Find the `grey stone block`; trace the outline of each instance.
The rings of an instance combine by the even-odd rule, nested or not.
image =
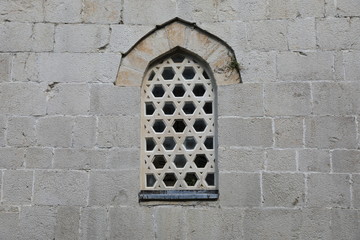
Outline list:
[[[242,209],[233,208],[223,209],[200,209],[194,208],[186,211],[186,222],[188,226],[186,233],[187,239],[243,239],[243,226],[242,222],[244,213]]]
[[[117,72],[121,57],[120,55],[103,53],[50,53],[48,54],[43,54],[39,55],[38,65],[39,67],[39,80],[46,82],[111,82],[115,82]]]
[[[56,116],[54,117],[47,117],[38,119],[36,130],[37,128],[38,144],[41,146],[66,147],[71,147],[71,140],[72,130],[74,123],[73,118],[69,117]]]
[[[200,222],[193,221],[189,220],[190,219],[185,220],[185,210],[181,207],[170,207],[159,207],[155,208],[153,213],[154,219],[154,224],[158,227],[155,229],[155,234],[156,238],[161,239],[186,239],[185,230],[185,225],[192,226],[190,225],[195,224],[201,229]]]
[[[265,154],[263,150],[246,150],[234,148],[218,148],[218,160],[219,168],[223,171],[238,171],[257,172],[264,169]]]
[[[7,120],[5,116],[0,115],[0,147],[1,147],[5,146],[6,142],[5,135],[7,124]]]
[[[17,239],[19,236],[19,213],[17,212],[5,212],[1,211],[0,214],[0,239]]]
[[[0,86],[0,111],[4,114],[32,115],[41,115],[45,114],[46,110],[46,96],[44,92],[44,86],[39,84],[31,83],[2,83]]]
[[[293,81],[316,80],[329,80],[333,79],[333,54],[330,52],[280,52],[277,56],[277,72],[279,80],[286,81]]]
[[[277,173],[263,173],[262,178],[264,204],[264,206],[271,207],[300,207],[304,205],[305,199],[305,180],[303,174]]]
[[[332,239],[331,236],[331,223],[330,225],[331,214],[330,210],[322,208],[303,208],[302,213],[302,222],[300,232],[300,238],[303,239]]]
[[[360,80],[360,63],[358,60],[360,57],[360,51],[353,51],[349,52],[344,52],[343,55],[343,61],[345,72],[345,76],[346,80],[351,81],[356,81]]]
[[[352,179],[353,183],[352,188],[353,200],[352,198],[354,208],[360,209],[360,175],[357,174],[355,175],[356,174],[352,175]]]
[[[338,2],[338,1],[325,0],[325,11],[328,17],[329,16],[334,16],[336,17],[347,16],[351,17],[360,16],[360,3],[356,0],[343,0]]]
[[[84,22],[97,23],[120,23],[121,19],[122,3],[124,3],[120,0],[85,0],[83,4],[84,4],[83,9],[83,15],[82,17]]]
[[[85,149],[55,149],[54,154],[54,168],[65,169],[77,169],[84,170],[104,168],[106,167],[107,158],[108,152],[107,150],[89,149]]]
[[[51,88],[49,86],[48,93],[49,97],[47,111],[48,114],[74,115],[87,114],[90,109],[90,90],[88,84],[57,84]]]
[[[38,59],[38,54],[36,53],[16,53],[14,56],[12,68],[12,81],[19,82],[39,82],[39,80],[38,75],[39,75],[37,63]]]
[[[266,166],[265,166],[268,171],[296,171],[296,154],[294,150],[267,150],[266,153]]]
[[[18,148],[0,148],[0,168],[5,169],[18,169],[23,167],[24,165],[24,149]]]
[[[55,37],[55,41],[54,52],[94,52],[100,50],[108,44],[109,44],[110,32],[110,27],[105,25],[85,24],[63,24],[56,27]]]
[[[262,50],[288,50],[287,41],[287,22],[282,20],[266,20],[264,21],[257,21],[251,22],[247,25],[248,35],[248,40],[249,48],[253,49]]]
[[[331,226],[332,234],[331,239],[347,240],[346,239],[356,240],[359,238],[360,234],[360,224],[359,220],[360,218],[360,214],[359,210],[341,209],[332,209],[331,212]]]
[[[106,208],[102,207],[86,207],[88,208],[83,208],[81,209],[80,232],[80,238],[78,239],[85,240],[106,240],[107,238],[107,232],[108,220],[109,222],[107,215],[108,210]]]
[[[94,147],[96,143],[96,135],[97,121],[96,117],[84,116],[85,117],[81,116],[75,118],[75,124],[73,130],[73,146],[81,148],[82,147]]]
[[[220,1],[218,7],[218,16],[220,21],[233,20],[259,20],[266,19],[267,13],[267,3],[263,1],[241,0],[243,1],[233,0],[226,1]]]
[[[10,117],[12,118],[8,118],[8,122],[7,139],[8,145],[13,146],[24,146],[22,147],[30,146],[34,145],[36,143],[35,126],[35,119],[27,117]]]
[[[215,8],[213,4],[209,4],[209,3],[205,1],[202,1],[196,2],[188,0],[181,0],[177,1],[177,16],[178,16],[183,19],[186,19],[193,22],[214,22],[217,20],[218,16],[216,6]]]
[[[11,205],[30,204],[32,195],[33,177],[33,171],[11,170],[5,170],[3,178],[4,179],[3,186],[3,196],[2,200],[4,204]]]
[[[26,149],[25,156],[25,164],[26,168],[31,169],[33,168],[38,169],[47,169],[52,167],[53,154],[53,150],[50,148],[43,148],[31,147]]]
[[[72,23],[80,22],[81,20],[82,2],[81,0],[49,0],[44,2],[45,21],[51,22]]]
[[[269,0],[268,5],[269,17],[277,19],[280,18],[294,18],[303,17],[301,18],[310,17],[323,17],[323,11],[324,5],[323,1],[315,1],[309,0],[297,1],[275,0]]]
[[[22,206],[20,214],[20,225],[19,223],[20,228],[21,240],[48,239],[55,239],[56,214],[56,209],[52,207],[26,206]]]
[[[56,222],[55,233],[55,238],[53,239],[61,240],[78,239],[79,235],[79,231],[80,211],[80,207],[70,206],[61,206],[57,208]]]
[[[140,89],[137,87],[120,87],[112,85],[103,85],[94,84],[91,88],[91,106],[90,113],[97,115],[140,115]]]
[[[119,52],[124,53],[128,51],[131,47],[147,33],[151,31],[154,27],[155,26],[139,25],[128,25],[123,24],[119,25],[111,25],[111,30],[110,43],[109,45],[112,52]]]
[[[32,46],[31,50],[37,52],[44,52],[53,51],[54,47],[54,26],[53,24],[43,23],[35,23],[33,27],[33,31],[31,41],[32,39]]]
[[[224,207],[259,207],[261,199],[260,192],[260,178],[259,174],[253,173],[221,173],[220,171],[219,177],[220,201],[220,205]]]
[[[317,21],[317,36],[318,44],[321,49],[330,50],[356,49],[360,49],[360,42],[358,37],[360,33],[360,19],[356,18],[346,19],[348,18],[318,18]]]
[[[132,149],[125,149],[119,148],[121,149],[112,149],[109,153],[109,155],[107,159],[107,168],[112,169],[134,169],[139,170],[140,164],[139,160],[140,158],[140,152],[138,148]]]
[[[139,147],[140,137],[139,126],[140,128],[140,121],[139,117],[127,116],[110,116],[108,117],[99,117],[97,143],[99,147]]]
[[[298,116],[307,115],[311,113],[311,106],[310,101],[311,97],[310,90],[310,85],[306,83],[281,83],[279,84],[265,84],[264,90],[265,94],[264,98],[265,112],[268,115],[274,116],[278,115],[283,116]]]
[[[137,195],[139,188],[138,189],[139,184],[138,173],[132,170],[124,170],[122,171],[94,171],[90,173],[90,184],[89,205],[101,205],[99,206],[107,205],[116,206],[120,205],[122,206],[137,205]]]
[[[360,151],[356,150],[334,150],[332,153],[332,167],[334,172],[351,173],[360,173]]]
[[[301,212],[298,210],[276,209],[249,209],[245,211],[244,220],[244,239],[262,240],[265,239],[299,239],[301,223]]]
[[[330,172],[330,155],[329,151],[325,150],[311,149],[302,149],[304,150],[299,150],[299,171],[304,172]]]
[[[248,84],[241,84],[225,86],[218,87],[218,102],[219,116],[239,116],[243,117],[252,116],[264,116],[263,101],[263,88],[262,84],[255,84],[252,83]]]
[[[88,180],[88,173],[81,171],[35,171],[34,196],[33,202],[38,205],[85,205],[87,204],[88,188],[89,181]]]
[[[2,1],[0,4],[0,20],[3,21],[9,21],[30,22],[39,22],[43,21],[44,17],[44,15],[42,5],[43,1],[41,0],[24,0],[20,1]]]
[[[350,207],[350,180],[348,175],[344,174],[309,174],[307,181],[308,192],[306,205],[310,207],[344,207],[342,208]]]
[[[152,208],[142,208],[120,207],[110,208],[110,240],[125,239],[141,240],[146,239],[153,239],[155,238],[153,229]]]
[[[313,87],[313,99],[314,105],[313,110],[314,114],[321,115],[352,115],[360,113],[360,103],[357,99],[360,91],[360,83],[354,82],[349,83],[314,83],[312,87]]]
[[[219,121],[219,129],[218,133],[219,137],[219,146],[262,146],[267,147],[272,145],[272,133],[271,120],[269,119],[258,118],[250,119],[228,118],[220,118]]]
[[[278,118],[274,119],[275,127],[275,146],[278,147],[285,148],[298,147],[302,147],[303,145],[303,118],[299,118],[295,117],[296,118]]]
[[[296,50],[315,49],[316,47],[316,42],[315,23],[315,19],[313,18],[309,18],[307,19],[296,19],[292,21],[289,21],[288,26],[288,35],[289,49],[292,50]]]
[[[0,83],[2,82],[6,82],[10,81],[10,77],[13,58],[13,56],[9,54],[0,54]]]
[[[354,117],[339,117],[326,116],[322,117],[310,117],[305,119],[306,128],[305,135],[305,140],[306,146],[314,148],[355,148],[357,144],[356,141],[356,126]]]

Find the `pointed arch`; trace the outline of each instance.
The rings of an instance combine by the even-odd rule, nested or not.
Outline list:
[[[228,44],[219,38],[212,34],[207,32],[200,28],[194,23],[187,22],[176,17],[175,19],[156,27],[142,38],[127,52],[123,56],[116,79],[115,85],[122,86],[141,86],[144,75],[150,64],[161,57],[179,49],[185,50],[207,62],[214,76],[217,85],[227,85],[241,82],[241,77],[234,52]]]

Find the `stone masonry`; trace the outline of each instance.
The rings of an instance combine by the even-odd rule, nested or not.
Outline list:
[[[197,0],[1,0],[0,5],[0,240],[55,240],[176,239],[271,239],[301,239],[360,240],[360,0]],[[140,155],[140,87],[143,72],[149,62],[137,65],[130,61],[131,47],[153,29],[175,18],[180,18],[219,38],[233,50],[231,58],[239,62],[241,78],[217,75],[217,108],[219,189],[220,197],[216,202],[138,202]],[[156,51],[168,44],[169,49],[180,45],[179,29],[175,28],[150,49]],[[200,41],[191,51],[200,53],[209,49],[212,45],[202,46]],[[119,79],[121,67],[138,74]],[[135,84],[126,84],[127,80],[139,81]],[[223,83],[230,78],[232,84]],[[190,48],[192,44],[181,47]]]

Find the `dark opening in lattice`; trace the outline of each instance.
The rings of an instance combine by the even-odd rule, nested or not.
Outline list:
[[[164,177],[163,181],[166,186],[174,186],[177,180],[175,174],[173,173],[166,173]]]

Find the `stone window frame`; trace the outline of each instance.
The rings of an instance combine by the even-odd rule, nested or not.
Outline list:
[[[215,88],[220,86],[241,83],[241,78],[240,73],[234,52],[228,44],[216,36],[201,29],[194,23],[190,23],[179,18],[175,18],[167,22],[158,26],[143,37],[123,55],[121,61],[115,83],[116,86],[131,86],[142,87],[145,76],[149,68],[155,62],[175,52],[182,52],[203,62],[212,79]],[[219,196],[218,189],[214,190],[201,190],[167,191],[156,190],[152,191],[144,191],[140,185],[139,201],[160,200],[216,200]],[[217,123],[217,115],[214,115],[215,121]],[[217,145],[213,147],[217,153]],[[217,176],[219,171],[217,168],[216,172]]]

